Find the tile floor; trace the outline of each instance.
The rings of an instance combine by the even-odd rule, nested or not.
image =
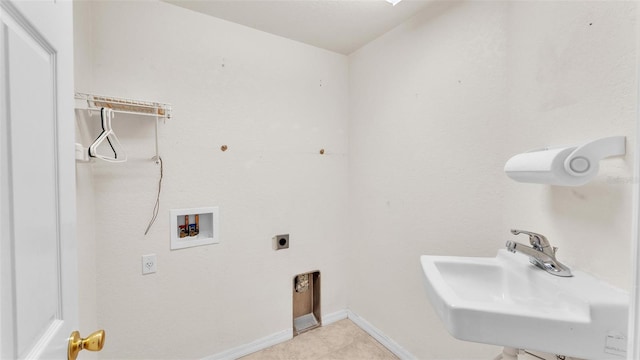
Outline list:
[[[361,329],[350,320],[346,319],[301,334],[288,341],[240,358],[244,360],[345,360],[392,360],[399,359],[392,353]]]

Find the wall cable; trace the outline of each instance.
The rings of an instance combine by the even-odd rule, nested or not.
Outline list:
[[[158,191],[155,204],[153,210],[152,218],[151,219],[144,233],[144,235],[148,235],[147,234],[157,218],[159,210],[159,204],[162,185],[163,175],[163,163],[162,159],[159,155],[157,159],[160,166],[160,176],[158,184]]]

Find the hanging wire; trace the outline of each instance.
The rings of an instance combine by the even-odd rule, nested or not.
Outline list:
[[[151,219],[145,231],[144,235],[148,235],[147,234],[157,218],[159,210],[159,204],[162,184],[163,176],[163,163],[162,159],[159,155],[157,159],[158,160],[160,167],[160,176],[158,186],[158,191],[155,205],[153,209],[153,214]]]

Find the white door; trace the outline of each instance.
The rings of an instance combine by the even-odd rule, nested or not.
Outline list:
[[[0,358],[66,359],[69,334],[77,328],[77,264],[75,238],[75,191],[73,61],[72,2],[59,0],[21,1],[0,0],[0,209]]]

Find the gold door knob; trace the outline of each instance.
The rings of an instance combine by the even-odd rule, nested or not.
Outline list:
[[[82,339],[78,331],[74,331],[70,336],[68,344],[68,360],[76,360],[79,352],[84,349],[91,351],[98,351],[102,350],[104,344],[105,338],[105,330],[99,330]]]

